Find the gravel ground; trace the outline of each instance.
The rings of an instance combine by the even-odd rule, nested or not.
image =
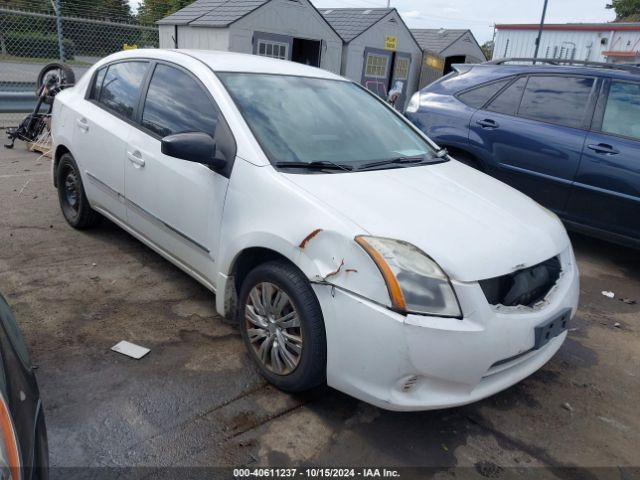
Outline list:
[[[73,231],[62,219],[49,175],[50,161],[24,151],[23,144],[12,150],[0,150],[0,289],[14,309],[33,356],[46,413],[52,466],[59,467],[149,467],[148,473],[166,466],[297,466],[306,465],[426,467],[437,478],[638,478],[640,461],[640,252],[572,234],[581,273],[581,306],[564,347],[545,367],[518,385],[476,404],[456,409],[418,413],[394,413],[381,410],[327,388],[302,396],[287,395],[267,386],[250,363],[236,328],[215,313],[212,293],[108,221],[88,232]],[[123,338],[151,348],[151,353],[138,362],[108,350]],[[615,300],[601,295],[603,289],[615,292]],[[637,299],[637,304],[625,303],[618,298]]]

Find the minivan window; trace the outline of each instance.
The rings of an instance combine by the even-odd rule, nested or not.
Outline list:
[[[289,162],[332,162],[357,167],[373,161],[383,161],[407,157],[425,157],[428,162],[434,157],[434,150],[426,140],[376,97],[351,82],[345,81],[282,75],[238,73],[219,73],[219,77],[226,87],[272,163]],[[433,158],[434,162],[443,160]]]
[[[512,79],[507,79],[495,82],[472,89],[458,95],[458,99],[467,105],[474,108],[480,108],[485,105],[487,101],[509,82]]]
[[[507,115],[516,115],[522,96],[528,78],[524,77],[517,80],[502,92],[487,106],[486,110]]]
[[[143,126],[161,137],[167,136],[172,134],[190,132],[203,132],[214,136],[219,113],[202,86],[193,78],[182,70],[158,63],[153,74],[146,97],[141,122]]]
[[[580,77],[552,76],[530,76],[522,100],[518,114],[519,116],[532,119],[575,128],[582,128],[584,116],[594,82],[594,78]]]
[[[133,118],[134,112],[138,101],[141,88],[148,66],[148,62],[132,61],[128,61],[110,65],[107,71],[100,91],[99,102],[115,112],[129,119]]]
[[[602,132],[640,139],[640,84],[615,81],[612,81],[610,88],[602,125]]]

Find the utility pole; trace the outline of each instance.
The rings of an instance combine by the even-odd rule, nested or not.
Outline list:
[[[537,59],[541,41],[541,38],[544,26],[547,8],[548,4],[548,0],[544,0],[544,3],[542,15],[540,24],[538,34],[536,41],[536,44],[534,56],[534,64],[536,63],[535,59]]]

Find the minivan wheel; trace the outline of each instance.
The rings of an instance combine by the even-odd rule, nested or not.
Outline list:
[[[57,184],[59,201],[62,212],[67,222],[73,227],[77,229],[84,229],[95,225],[99,219],[99,215],[90,206],[85,194],[84,189],[77,164],[71,155],[67,153],[61,156],[59,164],[57,168]]]
[[[326,376],[326,339],[322,314],[318,301],[308,281],[302,273],[292,265],[284,261],[272,261],[260,265],[250,272],[242,283],[239,296],[238,321],[242,336],[250,356],[268,381],[284,391],[297,392],[308,390],[323,383]]]

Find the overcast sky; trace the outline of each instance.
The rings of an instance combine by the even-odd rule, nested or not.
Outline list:
[[[413,28],[470,28],[481,44],[492,38],[494,23],[535,23],[539,22],[544,0],[391,0],[391,5],[399,10],[406,23]],[[611,0],[550,0],[546,20],[551,23],[584,22],[604,22],[613,20],[615,16],[612,10],[606,10],[605,6]],[[334,7],[386,7],[386,0],[311,0],[318,8]],[[129,0],[135,9],[139,0]]]

